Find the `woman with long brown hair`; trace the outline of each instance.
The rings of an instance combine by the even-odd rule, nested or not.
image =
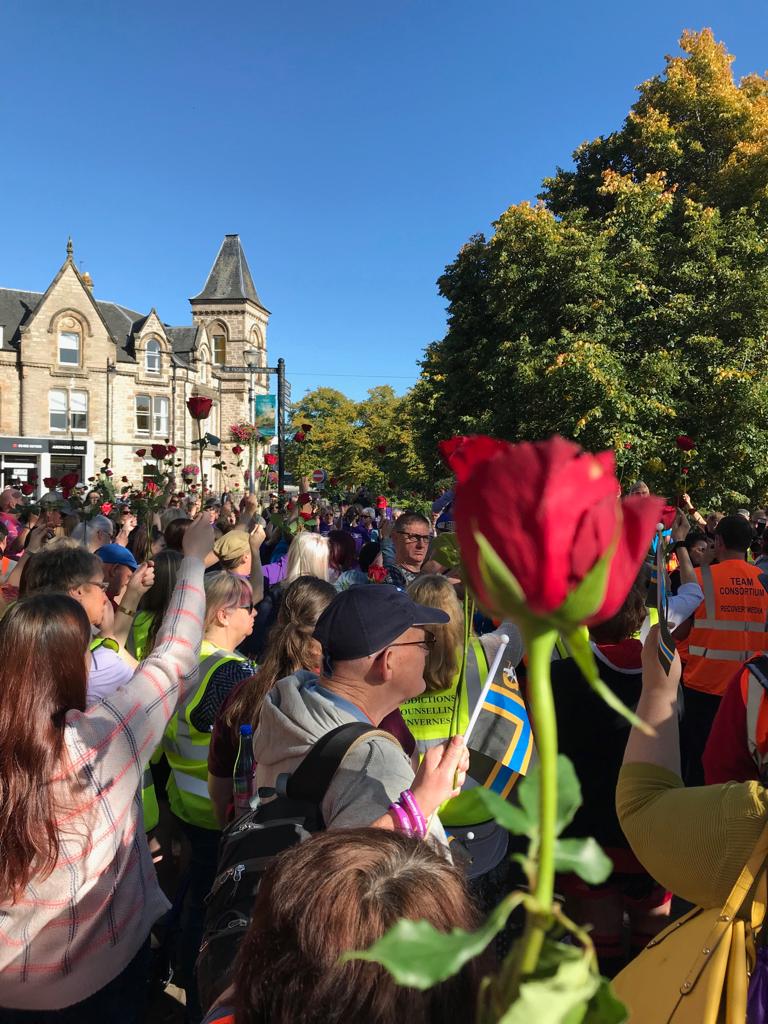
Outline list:
[[[240,725],[250,723],[255,731],[264,698],[276,681],[300,669],[319,672],[322,653],[319,643],[311,636],[319,616],[335,597],[336,591],[331,584],[312,576],[301,576],[285,587],[276,622],[268,636],[265,655],[256,674],[245,680],[236,687],[222,707],[213,729],[208,756],[208,787],[218,820],[222,825],[226,823],[232,798],[232,778],[238,747]]]
[[[203,560],[214,542],[211,527],[201,519],[187,533],[180,577],[156,647],[128,684],[86,709],[86,684],[91,625],[83,607],[67,595],[40,594],[18,601],[0,624],[0,1023],[107,1019],[113,1024],[136,1024],[143,1020],[151,926],[169,907],[158,886],[144,832],[139,787],[143,772],[176,705],[194,685],[204,609]]]

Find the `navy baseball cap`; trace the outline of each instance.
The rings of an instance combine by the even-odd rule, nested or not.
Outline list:
[[[138,564],[132,553],[125,547],[119,544],[113,543],[98,548],[95,553],[104,563],[109,564],[125,565],[134,570],[138,569]]]
[[[321,644],[326,658],[332,662],[355,660],[381,651],[411,627],[448,623],[450,617],[442,610],[417,604],[403,591],[386,583],[354,586],[340,593],[323,612],[317,621],[313,635]]]

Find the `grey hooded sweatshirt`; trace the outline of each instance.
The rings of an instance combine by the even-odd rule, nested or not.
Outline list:
[[[279,776],[294,771],[316,740],[343,723],[366,720],[349,702],[335,703],[318,691],[319,680],[316,674],[301,670],[278,682],[265,699],[254,738],[254,756],[257,763],[256,782],[258,787],[274,787]],[[396,801],[402,791],[412,786],[414,775],[409,759],[396,739],[378,735],[363,737],[348,754],[333,778],[322,804],[322,814],[328,828],[366,826],[385,814],[390,804]],[[431,827],[431,835],[447,847],[447,838],[436,815]]]

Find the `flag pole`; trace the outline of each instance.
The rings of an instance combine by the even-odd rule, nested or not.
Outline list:
[[[498,648],[482,690],[475,707],[472,712],[467,728],[464,735],[464,745],[468,746],[468,739],[480,715],[484,703],[491,685],[495,677],[507,647],[510,643],[510,639],[508,635],[502,634],[500,638],[500,644]]]

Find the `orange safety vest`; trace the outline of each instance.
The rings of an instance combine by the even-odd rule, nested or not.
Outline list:
[[[740,680],[740,689],[746,712],[747,743],[750,755],[755,763],[761,780],[765,786],[768,776],[768,657],[762,655],[745,665]]]
[[[768,574],[742,560],[730,559],[721,563],[696,569],[696,573],[704,594],[704,600],[696,610],[693,625],[688,637],[688,650],[683,682],[690,688],[721,697],[738,669],[738,665],[761,653],[768,651]]]

